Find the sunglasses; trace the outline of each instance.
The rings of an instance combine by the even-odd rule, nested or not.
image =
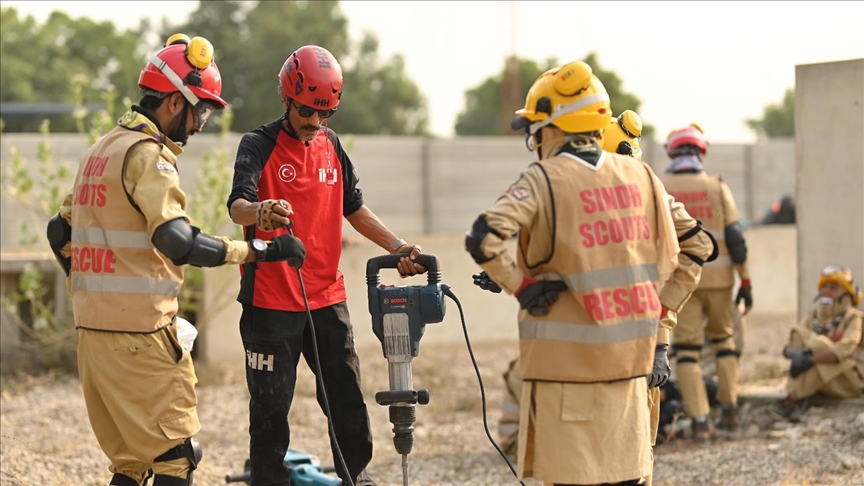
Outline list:
[[[192,107],[193,119],[194,126],[198,129],[202,129],[210,117],[218,108],[213,104],[206,101],[202,101]]]
[[[291,100],[291,104],[296,108],[298,114],[303,118],[308,118],[317,113],[320,118],[325,119],[329,118],[337,112],[337,108],[330,109],[326,110],[317,110],[314,108],[296,103],[294,100]]]

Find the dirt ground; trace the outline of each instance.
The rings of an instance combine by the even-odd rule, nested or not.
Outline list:
[[[684,437],[656,448],[655,485],[864,485],[864,408],[859,404],[816,407],[798,424],[767,422],[761,404],[743,403],[744,425],[736,437],[722,437],[704,446],[695,446]],[[105,459],[91,432],[77,377],[53,373],[40,376],[4,377],[0,397],[0,429],[3,435],[0,450],[0,485],[105,485],[110,476]],[[484,434],[479,384],[464,343],[421,344],[421,354],[414,362],[414,385],[430,390],[431,403],[417,408],[414,452],[409,456],[412,485],[514,485],[518,483]],[[199,403],[203,429],[197,436],[204,447],[204,459],[195,476],[195,485],[225,485],[225,475],[242,471],[248,448],[247,419],[248,395],[244,384],[242,362],[235,367],[218,369],[199,367]],[[742,376],[742,394],[782,392],[785,361],[778,354],[793,322],[793,317],[754,317],[747,323]],[[368,470],[379,486],[402,485],[400,456],[394,451],[387,409],[374,403],[374,392],[387,389],[387,367],[379,346],[360,346],[363,383],[375,444],[374,458]],[[316,402],[314,377],[302,363],[295,400],[289,418],[292,425],[292,448],[316,455],[326,466],[331,463],[325,419]],[[503,390],[502,372],[517,353],[516,341],[472,343],[486,389],[490,430],[495,438]]]

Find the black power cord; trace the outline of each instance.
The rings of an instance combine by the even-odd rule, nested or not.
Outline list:
[[[460,302],[451,289],[447,289],[445,295],[453,300],[456,304],[459,310],[464,336],[471,360],[479,383],[481,395],[483,424],[486,435],[492,444],[507,464],[513,474],[522,486],[525,486],[524,482],[518,479],[518,474],[510,460],[493,438],[488,427],[487,408],[485,389],[482,379],[470,342],[463,310]]]
[[[325,385],[323,379],[323,374],[320,362],[316,331],[307,296],[303,280],[300,269],[298,267],[296,270],[301,290],[312,335],[313,348],[313,352],[317,370],[316,376],[322,393],[325,411],[328,423],[328,429],[330,437],[333,442],[337,458],[348,479],[349,486],[354,486],[354,478],[351,478],[351,473],[347,467],[340,447],[337,440],[328,398]],[[289,233],[293,236],[293,230],[289,229]]]

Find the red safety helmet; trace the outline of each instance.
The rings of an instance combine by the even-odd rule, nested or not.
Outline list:
[[[667,154],[671,157],[675,157],[678,148],[690,145],[697,147],[703,156],[706,154],[708,144],[700,127],[694,123],[684,128],[673,130],[668,136],[666,146]]]
[[[212,44],[204,37],[195,37],[191,39],[183,34],[175,34],[168,39],[166,46],[150,58],[140,75],[138,84],[144,93],[164,96],[165,94],[180,91],[193,106],[197,106],[201,100],[211,101],[220,108],[224,108],[227,104],[220,96],[222,87],[221,75],[213,59],[214,51]]]
[[[335,57],[327,50],[319,46],[307,45],[298,49],[289,56],[283,64],[278,76],[280,83],[281,92],[301,105],[323,110],[329,109],[333,111],[339,104],[341,99],[343,83],[342,69]]]

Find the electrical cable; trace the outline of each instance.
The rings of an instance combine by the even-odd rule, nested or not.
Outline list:
[[[351,474],[347,467],[340,447],[335,434],[335,430],[329,405],[329,401],[324,383],[317,342],[317,336],[301,272],[299,267],[296,270],[303,299],[312,335],[313,351],[317,371],[316,375],[322,394],[326,416],[327,416],[329,434],[334,446],[335,451],[339,462],[348,479],[349,486],[354,486],[354,478],[350,478]],[[289,234],[294,237],[293,230],[289,228]]]
[[[504,460],[511,471],[518,481],[520,485],[525,486],[524,482],[518,479],[518,473],[507,456],[493,438],[488,427],[487,410],[485,391],[480,371],[475,358],[468,334],[464,313],[460,302],[451,289],[447,289],[445,295],[455,302],[459,310],[464,336],[471,360],[480,386],[482,407],[482,414],[484,429],[487,437],[492,444]]]

